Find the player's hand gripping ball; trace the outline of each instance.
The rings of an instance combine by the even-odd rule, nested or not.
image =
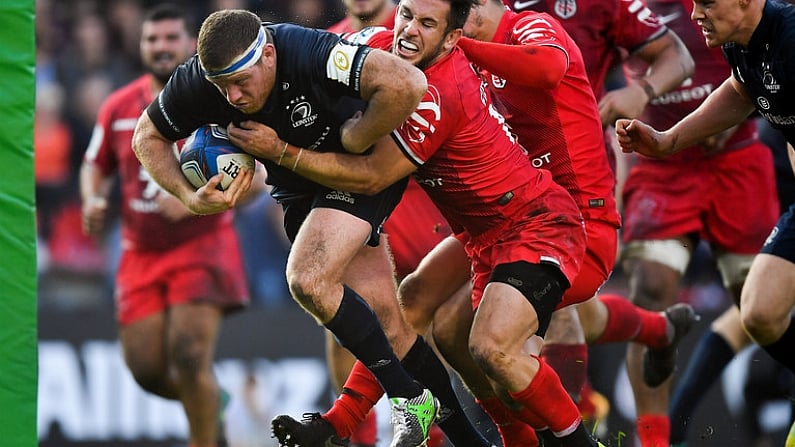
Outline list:
[[[224,177],[218,188],[224,191],[243,168],[253,170],[255,165],[253,156],[245,152],[230,142],[225,129],[217,125],[206,125],[199,128],[186,140],[180,153],[180,164],[182,172],[189,182],[197,189],[205,185],[209,179],[220,172],[224,172]]]

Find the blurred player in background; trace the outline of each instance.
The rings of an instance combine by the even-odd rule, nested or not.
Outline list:
[[[328,31],[338,34],[359,31],[366,27],[375,26],[383,26],[391,29],[394,25],[396,6],[392,0],[342,0],[345,8],[346,16],[341,20],[328,28]]]
[[[151,10],[143,21],[140,44],[142,62],[149,72],[113,93],[99,111],[95,129],[81,168],[80,184],[84,233],[93,236],[101,236],[109,224],[109,202],[114,180],[118,177],[121,190],[122,252],[116,283],[116,303],[121,343],[126,363],[137,383],[148,392],[181,402],[187,417],[190,447],[218,447],[223,441],[219,416],[228,397],[220,388],[213,371],[215,345],[223,315],[248,303],[248,294],[232,212],[203,217],[195,216],[176,198],[161,189],[140,164],[131,147],[133,131],[139,116],[159,93],[177,66],[189,58],[195,51],[194,31],[181,8],[164,4]]]
[[[586,2],[555,0],[502,0],[508,8],[517,12],[528,10],[548,13],[560,22],[578,45],[583,56],[589,81],[599,105],[600,116],[604,127],[611,127],[617,118],[638,116],[652,99],[679,86],[691,74],[693,61],[683,43],[666,25],[668,18],[658,18],[647,6],[644,0],[597,0]],[[622,63],[629,56],[640,59],[648,64],[649,69],[642,78],[635,79],[620,88],[606,91],[606,81],[611,71]],[[613,150],[607,154],[613,158]]]
[[[584,2],[549,0],[528,1],[516,0],[503,0],[504,4],[515,11],[532,10],[548,13],[561,22],[581,50],[590,84],[597,99],[600,117],[605,130],[606,148],[617,176],[617,192],[619,199],[626,169],[623,157],[616,162],[611,142],[613,138],[612,125],[617,118],[638,116],[654,98],[678,87],[692,74],[694,62],[686,47],[676,34],[665,25],[670,17],[657,17],[643,1],[603,0]],[[638,336],[642,340],[659,325],[652,314],[665,308],[647,306],[641,302],[633,303],[652,312],[646,313],[640,312],[624,297],[614,294],[602,294],[577,306],[587,343],[592,344],[631,340]],[[586,362],[569,362],[566,358],[580,358],[584,347],[568,343],[546,344],[550,362],[563,369],[564,362],[571,372],[565,374],[572,378],[585,377]],[[622,87],[606,91],[605,84],[610,71],[622,64],[629,55],[647,64],[648,70],[641,76],[631,79]],[[587,381],[582,388],[580,407],[583,412],[604,416],[605,408],[599,408],[600,396],[593,394]],[[670,358],[675,348],[673,344],[653,352]],[[678,328],[668,324],[669,337],[673,337]],[[639,420],[639,426],[657,425],[651,421]],[[570,382],[574,390],[580,387],[575,380]],[[686,332],[684,324],[680,324],[679,334]]]

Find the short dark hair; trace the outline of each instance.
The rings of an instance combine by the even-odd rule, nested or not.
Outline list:
[[[184,8],[181,8],[174,4],[168,3],[161,3],[147,10],[144,17],[144,22],[158,22],[164,20],[182,20],[186,29],[190,35],[195,35],[195,28],[189,15],[185,12]]]
[[[459,28],[463,28],[468,18],[468,16],[472,7],[478,4],[478,0],[449,0],[450,6],[450,14],[448,18],[448,26],[446,31],[449,32]]]
[[[209,72],[225,68],[234,58],[242,53],[256,39],[262,24],[260,17],[250,11],[242,10],[220,10],[212,13],[205,19],[200,28],[197,44],[197,51],[202,67]]]

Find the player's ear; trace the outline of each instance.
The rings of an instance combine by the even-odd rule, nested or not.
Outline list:
[[[460,27],[456,29],[451,31],[445,36],[444,49],[449,51],[455,46],[463,35],[463,31]]]
[[[263,48],[260,61],[262,63],[264,63],[269,66],[273,65],[276,55],[275,48],[273,44],[267,43],[269,44],[264,45]]]

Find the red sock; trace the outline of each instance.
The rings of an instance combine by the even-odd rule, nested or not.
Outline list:
[[[641,447],[669,447],[670,420],[666,414],[646,414],[638,417],[636,423],[636,429],[638,437],[641,443]]]
[[[436,424],[432,424],[429,434],[429,438],[427,442],[427,447],[442,447],[446,445],[446,437],[442,429]]]
[[[583,419],[588,420],[593,419],[596,412],[596,408],[590,398],[589,399],[590,395],[593,391],[590,382],[586,380],[581,392],[581,398],[577,404],[578,408]]]
[[[544,359],[558,375],[564,388],[576,403],[580,400],[581,392],[584,385],[587,380],[587,368],[588,350],[586,344],[545,344],[542,351],[542,356]]]
[[[526,407],[523,407],[519,410],[512,410],[515,417],[528,425],[536,430],[548,429],[547,425],[543,418],[539,416],[534,412]]]
[[[367,414],[364,419],[356,428],[350,437],[350,445],[371,446],[376,446],[378,428],[377,425],[377,418],[375,409],[371,409]]]
[[[335,428],[338,437],[345,438],[350,437],[354,432],[359,424],[364,421],[368,414],[384,393],[383,389],[380,384],[363,363],[356,361],[343,387],[343,392],[335,401],[331,409],[322,416]]]
[[[652,348],[661,348],[670,344],[667,335],[667,322],[664,316],[658,312],[651,311],[638,307],[622,296],[609,294],[599,295],[599,299],[608,309],[608,320],[604,332],[595,343],[601,343],[635,341],[646,345]]]
[[[496,396],[482,401],[477,399],[476,401],[496,425],[501,438],[503,447],[524,446],[529,446],[533,447],[538,446],[538,441],[534,428],[521,420],[501,401]]]
[[[636,306],[626,298],[618,295],[610,294],[602,294],[597,298],[607,307],[607,323],[603,333],[594,343],[600,343],[623,342],[631,340],[640,332],[641,326],[641,321],[640,316],[636,311]]]
[[[526,389],[516,393],[510,393],[511,397],[525,406],[533,413],[543,419],[544,425],[550,428],[556,436],[565,436],[574,431],[580,423],[580,417],[578,409],[562,385],[560,380],[552,368],[541,359],[537,358],[540,366],[538,371]]]
[[[642,322],[641,329],[634,339],[635,342],[641,343],[651,348],[657,349],[669,346],[671,342],[668,337],[667,330],[667,319],[662,313],[647,310],[637,307],[637,311],[641,317]]]

